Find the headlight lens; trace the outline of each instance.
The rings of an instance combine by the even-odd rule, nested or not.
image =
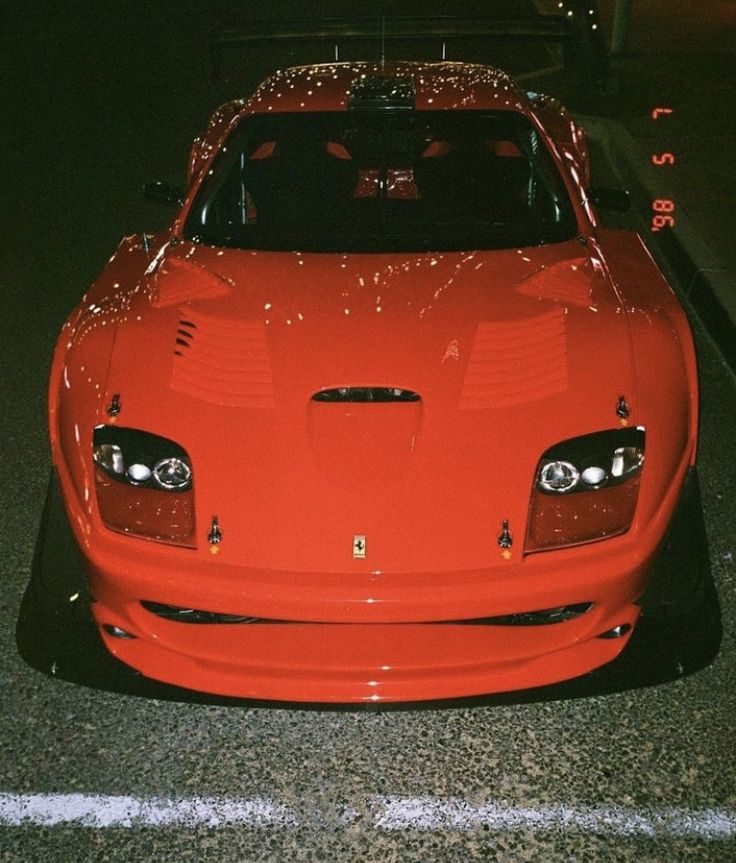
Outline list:
[[[94,454],[95,461],[107,472],[113,475],[122,476],[125,471],[121,448],[114,444],[103,443],[98,445],[95,449]]]
[[[538,463],[532,495],[525,549],[527,553],[581,544],[625,533],[631,525],[637,502],[640,474],[644,459],[644,428],[628,428],[600,432],[564,441],[547,450]]]
[[[168,543],[193,547],[196,543],[194,516],[193,477],[189,456],[181,446],[166,438],[139,430],[114,426],[101,426],[93,429],[93,460],[96,467],[95,474],[98,508],[103,522],[111,530]]]
[[[643,461],[643,440],[641,446],[626,446],[620,447],[615,450],[611,468],[611,476],[615,479],[624,479],[629,475],[640,467]]]
[[[597,466],[590,466],[582,471],[581,478],[584,484],[589,488],[599,488],[607,481],[608,475],[605,469]]]
[[[180,458],[174,457],[159,460],[155,465],[152,472],[154,480],[164,489],[175,491],[179,491],[187,488],[191,483],[191,469],[186,461]]]
[[[574,465],[566,461],[548,461],[543,464],[539,471],[539,477],[538,481],[543,490],[556,493],[565,493],[574,489],[580,479],[580,473]]]
[[[152,473],[151,469],[145,464],[136,463],[129,466],[127,470],[128,479],[137,484],[142,484],[147,482],[150,480]]]

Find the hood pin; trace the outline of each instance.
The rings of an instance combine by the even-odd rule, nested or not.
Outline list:
[[[121,410],[120,393],[115,393],[112,397],[111,402],[108,406],[106,410],[107,414],[112,418],[116,418],[120,414]]]
[[[213,514],[210,530],[207,536],[207,540],[210,545],[210,554],[216,554],[219,552],[219,545],[222,540],[222,532],[219,526],[218,517]]]
[[[502,530],[498,536],[498,545],[502,550],[502,557],[507,560],[511,558],[512,554],[510,549],[513,544],[513,537],[509,528],[509,520],[503,520],[502,526]]]
[[[622,425],[628,425],[628,419],[630,415],[630,408],[624,395],[620,395],[618,401],[616,409],[616,414],[620,419]]]

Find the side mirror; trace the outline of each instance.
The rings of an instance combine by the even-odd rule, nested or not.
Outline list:
[[[591,186],[588,192],[589,199],[594,205],[598,206],[602,209],[617,213],[624,213],[629,210],[631,203],[631,198],[628,191],[620,189],[605,187],[599,187]]]
[[[180,188],[169,185],[160,181],[152,181],[145,184],[143,188],[144,196],[149,200],[159,203],[181,206],[184,202],[185,192]]]

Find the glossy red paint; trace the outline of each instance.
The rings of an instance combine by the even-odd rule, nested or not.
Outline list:
[[[519,111],[554,126],[548,143],[575,203],[581,241],[505,250],[425,253],[335,254],[218,249],[178,239],[188,207],[215,153],[242,113],[275,110],[344,110],[349,81],[381,69],[369,64],[332,65],[280,72],[249,99],[222,108],[191,153],[192,186],[181,216],[149,249],[139,236],[126,238],[61,332],[53,364],[49,402],[52,449],[71,526],[84,555],[103,639],[112,653],[150,677],[205,691],[264,699],[347,701],[445,698],[536,686],[585,673],[614,658],[628,640],[598,638],[623,622],[634,627],[647,575],[695,455],[697,432],[697,375],[690,331],[682,309],[636,235],[597,228],[595,214],[581,204],[588,167],[583,135],[553,103],[534,104],[497,71],[463,64],[402,64],[391,69],[417,81],[417,109],[491,107]],[[633,522],[623,535],[575,547],[525,555],[531,493],[540,454],[562,440],[627,424],[647,428],[646,458]],[[122,535],[103,524],[90,449],[93,427],[117,423],[172,439],[185,448],[193,465],[194,548]],[[315,402],[315,392],[346,386],[402,388],[419,393],[420,402],[363,404]],[[469,625],[460,622],[582,603],[593,602],[592,610],[568,622],[534,626]],[[141,607],[141,600],[265,619],[255,624],[184,624],[162,619]],[[501,549],[496,538],[507,520],[514,542]],[[206,538],[216,516],[223,540],[214,546]],[[626,420],[615,414],[622,393],[632,409]],[[116,393],[121,399],[121,415],[111,418],[107,409]],[[354,557],[354,537],[366,537],[365,557]],[[103,626],[118,626],[135,638],[115,639]]]

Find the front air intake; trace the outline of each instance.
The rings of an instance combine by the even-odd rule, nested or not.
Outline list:
[[[165,619],[182,623],[201,624],[245,624],[261,622],[259,618],[232,614],[207,611],[186,607],[182,607],[150,601],[142,600],[141,605],[149,612]]]
[[[421,400],[419,394],[413,391],[401,388],[381,387],[360,386],[358,387],[343,387],[321,390],[312,396],[313,401],[321,402],[348,403],[365,403],[369,402],[386,403],[397,402],[401,403],[410,402],[417,402]]]

